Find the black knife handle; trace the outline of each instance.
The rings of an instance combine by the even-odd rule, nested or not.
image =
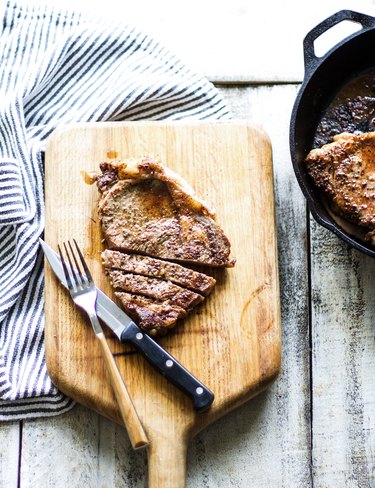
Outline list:
[[[164,376],[182,391],[192,398],[194,407],[198,411],[203,411],[209,408],[214,399],[214,394],[187,370],[172,356],[155,341],[134,323],[131,323],[123,332],[121,336],[121,342],[129,342],[139,349],[150,363]]]

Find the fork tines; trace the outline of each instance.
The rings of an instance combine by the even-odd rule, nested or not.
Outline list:
[[[65,252],[65,254],[68,260],[68,266],[61,249],[60,245],[58,245],[58,249],[66,280],[68,288],[70,289],[74,288],[74,286],[82,288],[88,285],[92,282],[92,278],[81,251],[75,239],[73,241],[76,249],[76,253],[70,241],[64,242],[63,245]],[[80,265],[77,258],[77,257],[77,252],[80,260]],[[73,267],[73,260],[75,265]],[[83,274],[81,267],[84,271]]]

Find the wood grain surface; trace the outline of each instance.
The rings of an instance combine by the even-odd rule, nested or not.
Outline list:
[[[120,344],[108,333],[109,343],[152,444],[149,453],[150,486],[176,487],[184,485],[185,452],[188,440],[207,425],[264,389],[277,375],[280,365],[280,320],[271,151],[270,143],[264,132],[244,122],[209,124],[163,123],[127,123],[78,125],[60,129],[51,137],[46,152],[46,241],[55,248],[58,242],[75,237],[81,246],[98,286],[112,297],[112,291],[101,267],[100,253],[103,245],[96,211],[98,196],[96,187],[84,184],[81,171],[95,171],[109,149],[114,149],[123,157],[157,154],[192,185],[198,193],[216,208],[219,221],[230,239],[237,262],[234,269],[212,271],[218,282],[212,295],[168,337],[161,340],[163,345],[215,393],[215,402],[208,412],[201,414],[194,413],[189,399],[153,370],[143,358],[128,347]],[[46,266],[46,351],[48,368],[54,382],[64,392],[81,403],[120,423],[120,415],[107,379],[97,344],[85,317],[73,307],[69,297]]]
[[[375,353],[374,328],[375,320],[375,260],[349,247],[331,233],[312,220],[311,252],[313,257],[312,272],[312,300],[315,305],[312,314],[312,365],[314,373],[312,378],[313,400],[312,404],[313,428],[313,461],[317,477],[314,487],[338,486],[368,488],[375,487],[375,431],[374,422],[375,406],[374,401],[375,379],[373,374]]]

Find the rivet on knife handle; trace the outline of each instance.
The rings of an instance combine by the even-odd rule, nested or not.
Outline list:
[[[143,353],[153,366],[157,368],[160,372],[186,394],[192,398],[194,407],[198,411],[203,411],[209,408],[214,399],[214,394],[187,370],[172,356],[168,353],[155,341],[148,335],[142,331],[136,324],[130,324],[127,329],[123,331],[121,338],[121,342],[130,342]]]

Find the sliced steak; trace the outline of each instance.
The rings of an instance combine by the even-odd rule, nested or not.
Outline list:
[[[112,173],[109,181],[113,181],[113,172],[117,166],[101,166],[104,171],[102,177],[97,176],[98,189],[105,189],[99,204],[99,214],[105,239],[109,248],[129,252],[138,253],[168,260],[200,264],[218,267],[232,267],[235,261],[230,258],[230,243],[220,227],[212,217],[212,213],[205,204],[194,195],[188,185],[181,183],[182,179],[159,163],[148,158],[137,162],[125,162],[117,165],[118,181],[109,186],[102,184],[104,179],[108,181],[108,171]]]
[[[99,204],[99,216],[107,249],[102,254],[103,262],[116,294],[125,309],[141,327],[153,335],[162,334],[169,330],[179,318],[183,317],[210,292],[216,282],[213,278],[177,263],[188,263],[216,267],[232,267],[236,261],[230,257],[230,242],[215,219],[215,214],[205,202],[198,197],[190,186],[178,175],[152,157],[146,157],[140,160],[129,159],[122,162],[102,163],[100,167],[102,174],[96,176],[97,187],[102,194]]]
[[[112,268],[117,269],[135,274],[163,279],[195,291],[205,296],[209,294],[216,283],[215,279],[203,273],[192,270],[181,265],[146,256],[134,254],[128,254],[117,251],[105,250],[102,254],[103,263],[105,268]]]
[[[115,292],[115,294],[119,299],[124,309],[138,325],[153,336],[166,334],[171,328],[173,328],[177,320],[186,316],[187,315],[187,311],[176,305],[166,302],[158,302],[153,299],[125,292]]]
[[[131,293],[153,298],[159,301],[169,301],[169,303],[188,309],[193,307],[205,299],[201,295],[172,283],[172,282],[124,272],[119,270],[109,269],[107,271],[113,288],[123,290]]]

